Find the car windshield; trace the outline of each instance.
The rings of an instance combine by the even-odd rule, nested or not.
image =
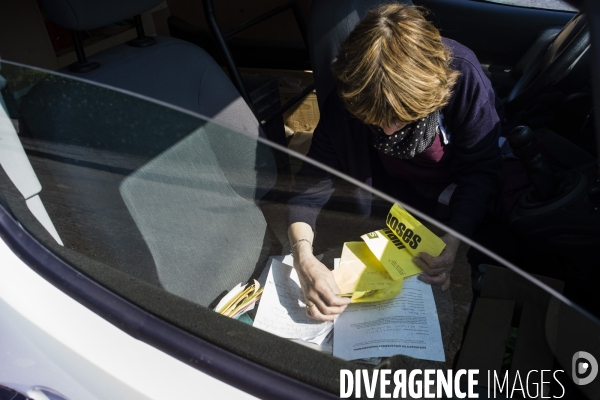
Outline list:
[[[2,61],[0,72],[2,99],[0,158],[0,203],[38,241],[77,270],[142,309],[190,333],[270,369],[338,395],[340,388],[340,370],[366,369],[476,369],[480,371],[478,388],[484,393],[506,377],[512,389],[520,373],[522,390],[558,397],[562,390],[571,390],[587,398],[599,398],[600,378],[584,384],[599,368],[592,355],[600,355],[600,326],[596,318],[597,306],[568,295],[572,282],[507,262],[473,239],[466,238],[408,206],[404,207],[439,238],[449,231],[461,239],[449,291],[422,283],[408,271],[412,255],[404,245],[419,244],[417,228],[406,227],[390,211],[397,200],[285,148],[222,125],[210,119],[136,95],[66,76]],[[345,271],[377,254],[377,246],[367,242],[382,240],[384,249],[405,250],[409,261],[397,268],[401,280],[388,278],[393,273],[380,268],[374,284],[348,294],[354,301],[334,324],[316,323],[309,316],[293,267],[287,233],[289,199],[312,188],[324,174],[336,176],[328,203],[318,215],[313,251],[328,268]],[[256,282],[264,289],[261,300],[253,305],[254,288],[238,303],[229,301],[236,285]],[[309,163],[315,175],[295,175],[300,165]],[[585,276],[584,265],[571,265],[570,273]],[[466,254],[476,250],[484,261],[476,264]],[[360,302],[381,294],[382,301]],[[397,290],[386,299],[385,290]]]

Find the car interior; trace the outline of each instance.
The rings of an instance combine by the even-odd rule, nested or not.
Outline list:
[[[211,1],[166,1],[173,14],[166,20],[170,36],[146,35],[140,15],[164,3],[159,0],[106,1],[40,0],[39,5],[52,23],[71,32],[76,61],[54,72],[28,67],[19,59],[2,58],[0,74],[7,82],[1,92],[5,108],[42,190],[38,192],[55,232],[33,212],[18,180],[29,179],[0,170],[0,203],[37,240],[77,270],[119,296],[176,327],[267,368],[333,394],[339,390],[339,370],[359,365],[293,343],[212,312],[216,302],[238,283],[259,279],[270,256],[290,253],[285,224],[286,203],[297,188],[294,165],[309,162],[287,142],[282,115],[315,88],[318,108],[336,85],[330,68],[344,39],[367,11],[387,0],[325,0],[274,2],[292,23],[284,25],[301,39],[287,42],[249,36],[223,41],[217,31],[224,12],[227,6]],[[479,0],[409,0],[401,2],[423,7],[443,35],[472,49],[496,91],[496,107],[502,122],[503,167],[514,205],[509,221],[488,220],[459,255],[466,271],[462,289],[444,293],[434,290],[447,355],[445,364],[395,355],[377,365],[360,364],[360,368],[472,368],[487,363],[497,369],[492,356],[481,362],[487,339],[501,345],[494,353],[510,360],[500,368],[562,366],[568,371],[573,346],[586,340],[597,350],[600,309],[594,290],[600,275],[596,250],[600,245],[600,181],[591,71],[592,57],[587,15],[569,7],[560,10]],[[324,261],[337,256],[342,243],[384,226],[390,198],[339,176],[335,192],[319,219],[315,254],[324,254]],[[260,110],[249,79],[239,79],[239,70],[247,69],[310,70],[315,84],[275,111]],[[135,39],[88,55],[80,33],[114,24],[133,17]],[[350,207],[350,199],[365,195],[373,197],[373,211],[366,217]],[[592,398],[598,386],[579,387],[563,382],[574,398]],[[192,10],[208,21],[202,27],[185,20],[186,14],[174,10]],[[506,335],[521,328],[516,347],[507,345]],[[425,217],[436,234],[446,231],[443,226]],[[516,272],[509,264],[537,278],[534,282]],[[557,292],[574,303],[557,301]],[[509,306],[485,300],[512,301]],[[492,321],[507,321],[499,330]],[[494,330],[507,333],[497,339]]]

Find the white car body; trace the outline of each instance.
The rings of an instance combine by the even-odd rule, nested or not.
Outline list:
[[[0,240],[0,359],[0,383],[24,393],[38,387],[48,387],[70,400],[133,399],[203,399],[220,398],[243,399],[254,397],[177,360],[161,351],[132,337],[94,313],[58,289],[31,269],[15,255],[5,242]],[[30,392],[30,396],[35,396],[35,392]]]

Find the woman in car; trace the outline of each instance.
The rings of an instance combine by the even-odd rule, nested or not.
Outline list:
[[[342,45],[332,69],[338,85],[325,101],[308,156],[383,191],[432,216],[442,208],[437,201],[449,204],[449,226],[462,234],[470,236],[484,220],[498,187],[501,159],[498,141],[500,126],[495,107],[495,94],[472,51],[456,42],[442,37],[438,31],[417,8],[392,3],[372,10],[357,25]],[[314,176],[319,173],[305,163],[298,176],[298,182],[306,175],[312,184],[298,188],[299,194],[290,200],[288,236],[307,305],[307,314],[318,320],[332,320],[344,310],[350,300],[336,295],[339,291],[331,272],[311,254],[317,215],[332,193],[332,179],[329,175]],[[425,272],[418,278],[429,284],[439,284],[444,291],[450,286],[450,276],[459,242],[456,237],[447,234],[441,238],[447,245],[438,258],[422,253],[414,260]]]

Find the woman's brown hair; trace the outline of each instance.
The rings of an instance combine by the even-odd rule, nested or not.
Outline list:
[[[439,31],[433,24],[426,20],[420,8],[398,4],[390,4],[381,6],[368,12],[365,18],[359,22],[342,45],[337,58],[332,67],[333,74],[338,79],[338,94],[349,112],[367,124],[392,126],[395,121],[409,123],[417,120],[446,105],[450,98],[452,89],[460,74],[449,67],[450,53],[443,45]]]

